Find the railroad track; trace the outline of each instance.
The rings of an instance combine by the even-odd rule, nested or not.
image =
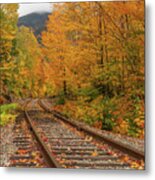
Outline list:
[[[129,163],[138,159],[142,160],[144,158],[139,154],[130,152],[128,158],[127,150],[126,148],[112,142],[102,137],[99,137],[94,131],[93,133],[84,128],[80,127],[72,122],[69,121],[56,112],[50,111],[44,103],[42,100],[37,100],[33,104],[31,100],[27,102],[25,108],[29,103],[35,105],[36,107],[32,109],[25,110],[26,119],[24,120],[20,119],[16,124],[15,128],[18,133],[20,127],[20,134],[22,138],[20,139],[18,134],[15,142],[18,147],[17,153],[20,149],[28,148],[28,151],[30,145],[25,135],[21,135],[25,133],[25,129],[21,128],[23,122],[27,124],[27,136],[30,132],[31,142],[35,140],[34,145],[31,149],[35,148],[34,153],[36,150],[40,158],[38,164],[32,163],[36,161],[31,157],[32,153],[29,154],[27,158],[31,160],[27,162],[33,162],[31,163],[26,163],[25,164],[26,160],[20,154],[19,157],[13,156],[12,159],[18,158],[16,159],[18,160],[13,162],[12,166],[19,166],[23,167],[27,166],[32,167],[42,167],[65,168],[82,168],[91,169],[89,168],[98,169],[132,169],[131,163]],[[25,161],[20,164],[18,161],[22,159],[22,157]],[[127,157],[128,162],[126,160]],[[20,141],[19,143],[18,138]]]
[[[11,161],[10,166],[13,167],[45,167],[46,165],[46,163],[45,163],[37,143],[34,138],[25,120],[25,116],[23,112],[16,120],[15,126],[13,132],[14,132],[13,135],[14,135],[13,142],[15,148],[15,152],[11,158],[10,161]]]
[[[53,161],[50,156],[50,155],[47,154],[47,150],[48,151],[42,142],[39,138],[34,128],[28,118],[26,114],[26,109],[24,114],[24,112],[19,115],[16,119],[15,125],[13,131],[13,143],[15,148],[14,153],[11,157],[10,160],[10,167],[25,167],[38,168],[55,167],[55,165],[53,165]],[[30,98],[23,103],[21,104],[24,110],[31,101]]]
[[[50,110],[46,104],[43,101],[39,100],[39,104],[42,108],[48,112],[52,113],[55,117],[79,129],[80,130],[82,130],[88,134],[101,141],[105,141],[107,143],[111,146],[117,149],[118,149],[123,152],[126,153],[131,156],[137,159],[140,159],[145,160],[145,156],[144,152],[137,149],[132,146],[130,146],[119,141],[119,142],[116,141],[111,138],[107,137],[107,135],[103,135],[102,133],[96,131],[96,129],[91,128],[91,127],[79,122],[67,118],[60,113],[54,110]]]

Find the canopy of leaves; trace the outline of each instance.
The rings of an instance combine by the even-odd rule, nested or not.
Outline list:
[[[68,115],[84,121],[94,126],[100,128],[134,136],[143,137],[144,133],[144,37],[144,1],[116,2],[85,2],[63,3],[54,4],[53,11],[48,17],[44,30],[41,34],[40,45],[37,41],[32,29],[22,26],[17,29],[17,13],[18,5],[14,4],[10,5],[1,5],[0,13],[1,27],[0,31],[2,35],[0,42],[2,46],[0,53],[1,72],[3,72],[2,80],[0,82],[2,86],[3,94],[12,94],[17,97],[34,97],[57,96],[58,98],[56,109],[60,110]]]
[[[43,53],[47,62],[51,65],[52,69],[51,78],[55,85],[54,95],[61,94],[58,104],[61,104],[60,110],[62,110],[67,114],[84,120],[89,123],[93,124],[97,121],[101,121],[101,128],[131,135],[136,135],[143,136],[142,126],[144,118],[140,119],[139,111],[143,115],[144,99],[144,6],[143,1],[138,1],[136,2],[99,2],[71,3],[55,4],[53,13],[49,17],[46,28],[47,30],[42,33]],[[138,126],[135,119],[140,122]],[[65,97],[63,98],[62,93]]]

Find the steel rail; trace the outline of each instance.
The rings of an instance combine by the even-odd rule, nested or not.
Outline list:
[[[38,145],[39,145],[40,151],[41,151],[45,161],[47,163],[48,167],[57,168],[61,168],[61,167],[57,161],[55,160],[54,155],[53,157],[50,151],[49,151],[47,146],[42,140],[36,129],[36,128],[33,124],[31,119],[27,111],[26,110],[26,106],[32,101],[28,101],[26,104],[24,111],[26,118],[26,122],[27,120],[28,125],[37,141]]]

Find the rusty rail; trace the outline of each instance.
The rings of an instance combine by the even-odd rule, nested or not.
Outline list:
[[[40,136],[37,132],[36,128],[35,127],[32,123],[32,121],[26,110],[24,110],[26,118],[27,124],[28,122],[29,127],[31,130],[38,143],[39,146],[45,161],[48,165],[48,167],[57,168],[61,168],[61,167],[57,162],[48,149],[48,148],[44,142],[42,140]],[[26,104],[26,105],[31,102],[29,101]],[[26,109],[26,106],[25,107]]]

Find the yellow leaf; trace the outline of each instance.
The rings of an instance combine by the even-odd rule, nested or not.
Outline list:
[[[98,156],[98,152],[95,150],[91,155],[94,157]]]

